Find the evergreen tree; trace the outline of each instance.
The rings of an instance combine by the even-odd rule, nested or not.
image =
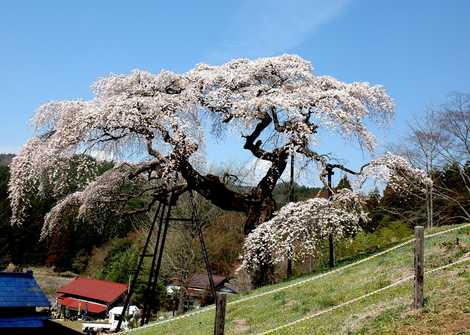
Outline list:
[[[345,174],[340,180],[337,185],[336,190],[345,189],[353,190],[352,189],[351,185],[349,181],[349,180]]]

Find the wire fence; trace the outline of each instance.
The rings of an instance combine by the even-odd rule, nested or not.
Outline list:
[[[332,307],[327,309],[322,310],[306,316],[300,319],[287,323],[275,328],[270,329],[258,334],[261,335],[270,334],[275,332],[295,325],[302,322],[322,315],[333,311],[343,307],[357,302],[397,286],[414,278],[414,275],[411,275],[389,285],[369,293],[363,295]],[[451,267],[465,262],[470,261],[470,257],[465,257],[455,262],[441,266],[437,268],[426,271],[425,270],[425,274],[429,274],[446,269]]]
[[[405,246],[411,245],[415,241],[414,237],[390,248],[355,262],[337,268],[333,270],[304,279],[298,280],[290,284],[286,285],[267,291],[251,295],[227,302],[227,307],[231,307],[243,303],[294,288],[298,286],[307,284],[346,270],[375,259]],[[374,291],[324,310],[313,313],[300,319],[285,324],[276,328],[271,329],[259,334],[267,334],[317,316],[327,313],[336,309],[356,302],[410,280],[414,276],[410,275],[405,277],[394,283]],[[165,324],[175,322],[187,318],[193,317],[197,315],[215,310],[215,306],[212,305],[169,319],[153,322],[138,328],[120,332],[119,334],[127,334],[153,327],[158,327]],[[470,223],[462,225],[456,227],[424,236],[425,240],[470,227]],[[467,257],[458,261],[426,271],[426,274],[435,272],[469,260]],[[194,328],[198,328],[198,324],[194,324]]]

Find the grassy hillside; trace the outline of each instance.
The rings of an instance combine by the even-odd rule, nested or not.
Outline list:
[[[231,298],[227,308],[226,334],[258,334],[314,314],[389,285],[413,274],[413,244],[410,243],[392,251],[333,272],[262,288],[245,295],[238,295]],[[274,332],[278,334],[403,334],[413,333],[420,334],[434,333],[451,334],[453,332],[438,332],[431,329],[454,329],[456,334],[465,334],[466,328],[470,329],[470,262],[466,262],[426,276],[426,308],[417,314],[410,307],[412,300],[412,282],[408,281],[360,301]],[[425,260],[426,270],[430,270],[469,256],[470,252],[470,227],[430,238],[425,241]],[[132,331],[131,334],[212,334],[214,310],[209,309],[198,314],[167,322],[154,324],[147,328]],[[444,227],[425,232],[428,234],[450,228]]]
[[[54,303],[57,296],[56,291],[63,286],[67,284],[74,279],[74,274],[70,273],[55,273],[51,268],[47,267],[27,267],[32,270],[35,278],[41,288],[48,297],[52,304]]]

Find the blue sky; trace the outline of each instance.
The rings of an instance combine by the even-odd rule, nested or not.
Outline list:
[[[367,81],[385,86],[396,103],[396,119],[390,130],[378,132],[381,143],[394,142],[406,132],[407,122],[420,115],[427,105],[443,103],[450,91],[470,91],[470,1],[461,0],[391,1],[354,0],[208,1],[18,1],[0,2],[0,152],[16,152],[32,133],[28,122],[38,105],[50,100],[91,97],[89,87],[96,78],[111,73],[124,73],[137,68],[157,72],[162,68],[184,72],[201,62],[219,63],[238,57],[261,57],[290,53],[298,54],[313,62],[317,74],[328,74],[345,81]],[[251,157],[242,154],[238,143],[209,144],[209,159],[216,162],[227,161],[247,162]],[[327,137],[322,139],[325,150],[337,153],[353,166],[358,166],[366,157],[353,147],[347,146],[340,140]]]

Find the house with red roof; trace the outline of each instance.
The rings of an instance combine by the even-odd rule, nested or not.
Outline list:
[[[58,309],[64,313],[66,309],[80,314],[85,313],[89,316],[94,317],[104,317],[111,308],[123,303],[125,297],[128,291],[128,285],[104,280],[91,279],[87,278],[76,277],[74,280],[57,290],[58,295],[57,300]]]

